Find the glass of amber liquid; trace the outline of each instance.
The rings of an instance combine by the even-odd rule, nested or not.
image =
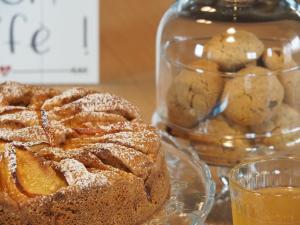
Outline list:
[[[269,159],[247,163],[239,165],[232,170],[230,176],[230,188],[232,205],[233,223],[235,225],[300,225],[300,158],[277,158],[275,159]]]

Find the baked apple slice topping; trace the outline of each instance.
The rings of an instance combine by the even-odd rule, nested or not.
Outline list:
[[[49,195],[55,192],[61,188],[67,185],[63,178],[57,174],[55,170],[49,166],[44,165],[43,163],[33,156],[30,152],[19,149],[16,150],[17,165],[16,178],[18,183],[26,194],[30,195]]]
[[[0,183],[1,191],[6,192],[10,195],[11,198],[17,202],[22,202],[28,200],[28,197],[21,192],[16,185],[15,178],[14,180],[13,168],[11,168],[15,166],[15,157],[12,157],[15,155],[13,150],[8,147],[6,148],[7,145],[1,144],[0,148],[1,152],[0,167]]]

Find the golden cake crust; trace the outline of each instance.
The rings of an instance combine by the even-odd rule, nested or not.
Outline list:
[[[137,108],[127,101],[119,97],[106,93],[100,93],[80,88],[75,88],[62,92],[52,89],[44,89],[12,82],[0,84],[0,152],[1,156],[0,165],[1,169],[0,178],[0,224],[7,225],[51,225],[80,224],[99,225],[130,225],[142,223],[160,209],[167,198],[169,193],[169,179],[163,152],[160,146],[160,139],[154,128],[142,122]],[[55,180],[57,186],[41,187],[41,191],[49,192],[49,194],[33,194],[33,191],[40,191],[34,182],[43,179],[37,175],[48,170],[49,179]],[[34,160],[33,164],[42,171],[33,172],[29,177],[20,177],[27,169],[26,159]],[[20,156],[25,157],[25,162],[21,160]],[[28,181],[31,186],[27,187]]]

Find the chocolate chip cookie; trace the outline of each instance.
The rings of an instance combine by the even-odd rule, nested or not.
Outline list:
[[[203,59],[202,59],[190,65],[193,68],[197,68],[192,70],[188,69],[183,69],[179,75],[175,77],[167,94],[168,117],[169,121],[180,126],[187,127],[193,127],[199,120],[203,120],[210,112],[217,102],[222,92],[223,86],[223,80],[217,69],[218,67],[216,63]]]
[[[282,49],[280,48],[269,48],[265,50],[262,56],[262,60],[265,67],[269,68],[271,70],[277,70],[282,69],[285,61],[285,57]]]
[[[281,84],[277,78],[270,70],[260,67],[249,67],[239,71],[236,77],[226,82],[222,98],[223,104],[225,104],[226,108],[224,112],[226,117],[237,124],[244,126],[253,126],[258,125],[270,119],[279,108],[284,98],[284,90]]]
[[[292,61],[288,64],[284,66],[288,69],[283,73],[279,74],[279,79],[283,86],[285,90],[285,96],[284,101],[292,107],[300,111],[300,88],[299,90],[300,84],[300,71],[295,61]]]
[[[267,121],[259,126],[251,128],[256,132],[262,134],[267,133],[263,139],[262,138],[262,143],[269,147],[271,147],[277,150],[290,150],[296,148],[294,147],[299,147],[300,143],[300,113],[296,110],[285,104],[282,104],[278,111],[271,120]]]
[[[211,164],[220,164],[225,165],[232,166],[241,161],[245,156],[246,158],[247,150],[251,146],[249,141],[246,138],[247,129],[232,123],[221,116],[218,117],[201,124],[197,129],[197,133],[190,133],[189,138],[191,140],[191,144],[197,151],[201,158],[205,160]]]
[[[260,58],[264,50],[264,45],[262,41],[257,38],[254,34],[246,31],[240,30],[232,32],[228,30],[227,32],[217,35],[207,42],[204,49],[206,57],[218,63],[223,71],[230,72],[234,72],[244,67],[245,65],[255,61]]]

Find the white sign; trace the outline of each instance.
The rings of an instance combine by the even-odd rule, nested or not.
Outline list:
[[[99,82],[99,0],[0,0],[0,81],[14,80],[26,83],[55,84],[94,84]]]

